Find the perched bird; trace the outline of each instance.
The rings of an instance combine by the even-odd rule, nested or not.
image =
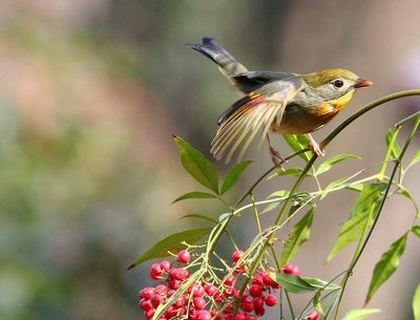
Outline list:
[[[277,166],[283,160],[279,153],[272,147],[269,137],[269,131],[281,134],[309,134],[310,148],[319,155],[324,155],[323,151],[309,133],[321,128],[326,124],[346,106],[354,96],[356,89],[373,85],[371,81],[361,79],[354,73],[345,69],[331,69],[305,74],[286,72],[262,71],[250,71],[238,61],[213,38],[204,37],[201,44],[188,44],[187,46],[201,53],[216,63],[221,71],[244,96],[229,107],[219,118],[217,122],[219,126],[215,137],[212,142],[211,153],[218,159],[225,158],[227,164],[235,152],[239,148],[238,162],[259,132],[262,140],[267,139],[272,160]]]

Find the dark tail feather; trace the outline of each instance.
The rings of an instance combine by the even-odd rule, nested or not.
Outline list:
[[[209,37],[202,38],[202,44],[187,44],[187,46],[201,53],[219,65],[225,75],[231,78],[248,71],[247,68],[240,63],[226,50],[213,38]]]

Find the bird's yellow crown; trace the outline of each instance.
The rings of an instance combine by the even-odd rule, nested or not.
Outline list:
[[[309,73],[303,76],[304,81],[311,87],[315,88],[328,83],[338,78],[347,79],[355,82],[360,78],[356,74],[346,69],[327,69],[317,72]]]

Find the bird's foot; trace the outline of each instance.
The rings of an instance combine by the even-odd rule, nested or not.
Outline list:
[[[315,140],[311,140],[309,144],[309,146],[312,150],[315,153],[319,156],[325,157],[325,151],[321,149],[319,145]]]
[[[280,170],[284,171],[284,169],[282,166],[283,163],[287,162],[280,154],[277,150],[275,150],[270,144],[269,149],[270,153],[273,164]]]

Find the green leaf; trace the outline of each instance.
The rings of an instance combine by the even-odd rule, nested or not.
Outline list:
[[[419,161],[420,163],[420,150],[417,150],[414,156],[408,165],[407,168],[412,166],[418,163]]]
[[[415,320],[420,320],[420,285],[418,285],[415,292],[413,299],[412,304],[414,319]]]
[[[343,319],[341,320],[361,320],[366,318],[371,315],[376,314],[380,312],[380,309],[354,309],[347,313]]]
[[[311,227],[313,219],[313,213],[314,209],[312,207],[299,222],[295,224],[291,231],[285,240],[281,258],[280,261],[281,265],[288,263],[296,254],[305,241],[309,239]]]
[[[330,283],[326,281],[316,278],[302,277],[302,279],[314,287],[315,287],[322,290],[340,290],[341,288],[341,287],[331,282]]]
[[[178,136],[174,136],[174,139],[179,151],[181,158],[182,164],[186,171],[190,173],[199,183],[213,191],[217,194],[219,190],[218,181],[218,177],[217,172],[214,166],[201,152],[194,148],[187,142]]]
[[[283,137],[290,147],[296,152],[301,150],[307,148],[309,144],[309,139],[305,136],[307,135],[283,135]],[[306,161],[308,161],[311,157],[311,152],[307,152],[299,154],[300,157]]]
[[[339,154],[328,159],[321,164],[316,171],[316,175],[318,175],[328,171],[332,168],[332,166],[346,160],[351,159],[362,159],[359,156],[351,154]]]
[[[397,190],[397,193],[405,197],[410,200],[415,209],[417,214],[419,213],[419,209],[415,200],[413,196],[410,191],[406,188],[400,185]]]
[[[276,191],[272,193],[267,197],[268,199],[273,198],[281,198],[285,197],[284,198],[288,197],[289,193],[288,191],[284,190],[279,190],[281,191]]]
[[[160,258],[164,257],[169,256],[169,251],[177,252],[182,250],[186,248],[185,243],[191,244],[196,242],[208,234],[211,230],[211,228],[200,228],[198,229],[193,229],[173,234],[159,241],[128,267],[128,271],[129,270],[142,263],[148,260]]]
[[[279,170],[268,177],[267,180],[280,176],[284,176],[288,175],[289,176],[293,176],[297,177],[300,176],[303,171],[303,169],[296,167],[291,167],[293,168],[288,168],[283,170]]]
[[[418,237],[420,237],[420,225],[416,225],[411,228],[411,232]]]
[[[204,192],[190,192],[182,195],[173,201],[172,204],[177,202],[180,201],[188,199],[202,199],[215,198],[217,197],[213,194],[208,193]]]
[[[215,224],[219,223],[213,218],[207,215],[197,213],[195,214],[188,214],[181,217],[180,220],[183,219],[192,218],[204,220],[211,222]]]
[[[341,229],[337,240],[327,259],[329,261],[339,252],[355,240],[361,237],[366,229],[370,227],[377,213],[378,202],[381,198],[382,191],[385,187],[385,184],[371,184],[369,185],[365,185],[362,191],[359,195],[353,208],[353,213],[351,218],[344,223]]]
[[[382,255],[380,260],[375,266],[373,273],[366,300],[367,304],[376,292],[391,275],[395,272],[399,265],[400,259],[405,250],[407,239],[408,234],[406,233],[400,238],[392,244],[390,248]]]
[[[361,237],[367,225],[371,225],[376,214],[376,206],[374,206],[370,212],[366,212],[362,215],[357,215],[352,217],[344,223],[341,229],[337,240],[333,248],[327,258],[327,261],[329,261],[338,253],[350,244],[355,240]]]
[[[301,278],[296,276],[283,273],[277,273],[272,272],[270,275],[276,282],[283,286],[283,288],[290,292],[295,293],[305,293],[314,291],[318,290],[318,288],[305,281],[305,280]]]
[[[225,178],[221,188],[221,192],[220,192],[222,195],[229,190],[232,186],[236,184],[241,175],[244,171],[252,162],[247,160],[248,161],[243,161],[235,165],[227,174]]]
[[[389,130],[387,133],[386,137],[386,141],[387,145],[391,152],[393,159],[398,159],[399,156],[401,152],[401,149],[397,141],[398,130],[392,131],[394,130]],[[389,159],[385,159],[386,162]]]

